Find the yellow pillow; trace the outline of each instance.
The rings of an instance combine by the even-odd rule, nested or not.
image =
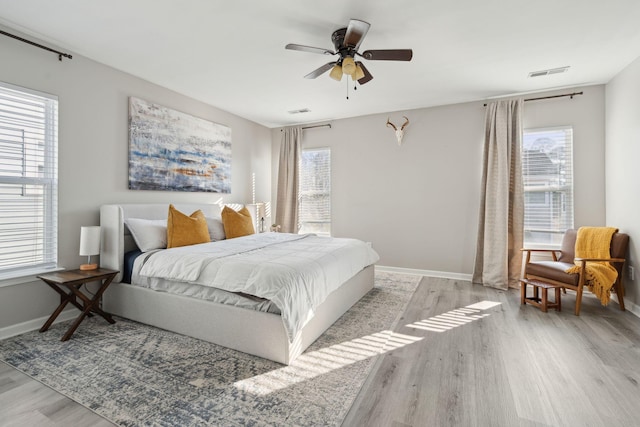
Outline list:
[[[225,206],[221,213],[222,220],[226,236],[227,239],[249,235],[255,233],[255,231],[252,218],[248,209],[245,207],[238,211]]]
[[[210,242],[210,237],[205,216],[201,210],[197,210],[188,216],[179,211],[171,204],[169,208],[167,223],[167,248],[178,247]]]

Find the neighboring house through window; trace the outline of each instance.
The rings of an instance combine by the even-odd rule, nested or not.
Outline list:
[[[299,177],[299,233],[315,233],[319,235],[331,235],[331,229],[331,155],[330,148],[315,148],[313,149],[303,149],[300,160]]]
[[[559,245],[566,230],[573,227],[574,222],[573,199],[573,173],[572,126],[563,127],[525,130],[523,137],[522,162],[524,188],[525,194],[525,219],[524,240],[527,244],[542,247]]]
[[[0,279],[30,275],[57,266],[57,162],[58,104],[57,97],[0,82]]]

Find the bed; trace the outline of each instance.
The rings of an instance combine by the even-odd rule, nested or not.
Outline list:
[[[144,277],[142,273],[153,268],[160,269],[168,263],[162,257],[173,251],[180,253],[189,261],[201,260],[202,253],[212,252],[224,247],[234,247],[244,243],[261,245],[257,250],[240,250],[252,254],[261,254],[258,259],[269,258],[272,265],[279,258],[270,254],[271,248],[312,246],[319,237],[290,235],[283,233],[265,233],[193,246],[199,249],[194,255],[181,248],[144,252],[143,256],[137,258],[132,282],[147,278],[146,284],[134,285],[124,282],[125,255],[139,249],[126,224],[135,219],[155,220],[159,221],[167,219],[168,204],[109,204],[100,208],[100,223],[102,231],[101,267],[120,270],[119,274],[103,297],[103,310],[115,315],[207,341],[288,365],[356,302],[373,288],[374,266],[377,256],[371,248],[366,262],[352,272],[346,272],[340,266],[340,275],[324,273],[329,284],[327,294],[308,298],[314,302],[313,310],[300,310],[303,314],[292,315],[296,307],[274,307],[273,301],[280,303],[278,289],[265,291],[274,301],[255,298],[263,309],[257,309],[238,303],[232,304],[194,297],[187,294],[176,294],[166,291],[173,281],[186,289],[199,286],[208,292],[213,285],[227,288],[227,281],[221,280],[224,275],[216,271],[209,284],[205,279],[208,266],[214,264],[223,268],[225,259],[236,259],[236,255],[200,263],[203,270],[193,274],[181,264],[179,275],[161,279]],[[220,218],[220,206],[213,204],[175,204],[176,209],[188,214],[200,209],[208,218]],[[235,280],[228,279],[230,290],[237,290]],[[368,246],[363,242],[355,241],[359,245]],[[227,267],[225,271],[236,270]]]

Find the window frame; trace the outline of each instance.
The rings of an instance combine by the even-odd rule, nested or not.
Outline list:
[[[19,108],[27,109],[27,105],[42,109],[40,115],[36,117],[36,131],[28,138],[23,137],[22,157],[18,161],[22,163],[22,176],[0,171],[0,185],[23,186],[21,197],[29,197],[25,192],[28,185],[36,185],[43,189],[40,197],[35,193],[37,203],[33,205],[33,209],[25,212],[35,212],[42,209],[42,229],[36,234],[41,240],[41,254],[31,262],[10,264],[0,269],[0,287],[35,281],[38,274],[59,270],[58,259],[58,152],[59,98],[54,95],[0,81],[0,95],[7,101],[2,103],[6,113],[3,117],[0,110],[0,131],[3,125],[6,132],[6,143],[16,142],[9,135],[19,129],[16,118],[26,120],[29,116]],[[43,162],[35,165],[43,176],[25,176],[25,165],[29,162]],[[42,144],[42,148],[36,155],[35,160],[28,158],[26,139],[31,139],[30,145]],[[20,103],[16,108],[21,116],[12,116],[11,103]],[[33,243],[34,250],[38,250],[38,243]],[[23,135],[28,126],[24,124]],[[36,135],[39,130],[43,135]],[[0,212],[4,209],[0,205]],[[10,205],[5,211],[10,210]],[[10,99],[16,97],[15,101]]]
[[[298,200],[298,223],[297,225],[299,233],[314,233],[323,236],[332,236],[331,198],[331,167],[332,159],[330,147],[310,147],[308,148],[302,148],[299,161],[299,177]],[[300,218],[303,207],[302,207],[304,192],[302,188],[303,184],[303,155],[310,152],[328,152],[328,190],[326,194],[329,206],[328,209],[329,221],[302,221]],[[328,231],[320,231],[304,230],[304,223],[310,223],[313,222],[319,224],[327,224]]]
[[[574,183],[575,167],[573,147],[574,143],[574,130],[572,125],[561,125],[559,126],[527,128],[523,130],[523,145],[521,151],[524,198],[524,207],[525,217],[523,238],[525,247],[533,247],[553,249],[559,248],[561,244],[561,239],[567,229],[573,228],[575,223],[575,187]],[[541,242],[527,239],[527,231],[531,232],[531,228],[527,228],[527,223],[526,219],[527,211],[527,193],[530,194],[540,193],[545,195],[545,203],[549,204],[551,210],[553,207],[553,201],[550,197],[553,192],[553,186],[549,186],[547,191],[526,191],[527,185],[527,181],[525,173],[525,135],[533,133],[555,132],[554,131],[568,132],[571,136],[564,139],[565,145],[563,148],[565,155],[563,159],[568,162],[570,173],[565,173],[565,181],[570,181],[563,186],[568,186],[568,191],[562,191],[560,181],[562,180],[558,178],[558,189],[554,192],[560,194],[564,200],[563,203],[566,205],[564,209],[570,211],[565,214],[567,216],[562,220],[563,225],[549,230],[548,235],[556,235],[558,238],[556,242]],[[571,200],[567,201],[567,194],[570,194]],[[558,221],[559,216],[553,218]],[[560,176],[561,172],[556,175]]]

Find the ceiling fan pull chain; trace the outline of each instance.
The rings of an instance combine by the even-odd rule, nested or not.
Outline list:
[[[346,98],[348,101],[349,97],[349,86],[348,77],[346,80],[346,90],[347,88],[346,92],[347,92]]]

